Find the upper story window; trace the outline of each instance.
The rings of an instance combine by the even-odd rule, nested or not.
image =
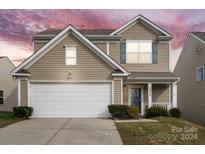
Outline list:
[[[200,66],[196,68],[196,80],[199,81],[204,80],[204,66]]]
[[[150,40],[127,40],[126,43],[126,63],[136,63],[141,64],[148,63],[152,63],[152,41]]]
[[[0,104],[4,104],[4,94],[3,90],[0,90]]]
[[[77,60],[76,59],[76,47],[70,46],[66,46],[65,49],[66,54],[65,55],[65,61],[66,65],[76,65]]]

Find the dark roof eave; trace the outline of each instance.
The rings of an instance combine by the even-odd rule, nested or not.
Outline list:
[[[115,36],[101,35],[86,35],[84,36],[91,40],[120,40],[121,37],[119,36]],[[32,40],[35,41],[46,41],[50,40],[56,36],[54,35],[34,35],[33,37],[32,35]]]

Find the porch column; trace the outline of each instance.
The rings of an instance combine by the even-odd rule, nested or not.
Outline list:
[[[152,105],[152,83],[148,83],[148,107],[149,109]]]
[[[177,82],[173,82],[175,83],[172,83],[172,107],[177,107]]]

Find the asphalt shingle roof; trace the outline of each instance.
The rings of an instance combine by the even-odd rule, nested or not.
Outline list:
[[[190,32],[202,40],[205,41],[205,32]]]
[[[155,78],[160,77],[158,78],[163,77],[177,77],[171,72],[130,72],[132,73],[128,76],[132,78],[133,76],[133,78],[136,77],[146,77],[144,78],[149,77],[154,77]]]
[[[77,29],[84,35],[108,35],[115,30],[113,29]],[[56,35],[62,31],[64,29],[49,29],[35,34],[36,35]]]

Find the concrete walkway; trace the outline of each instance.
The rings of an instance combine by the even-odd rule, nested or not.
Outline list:
[[[33,144],[35,145],[58,144],[67,145],[71,144],[73,145],[78,144],[82,145],[86,144],[95,145],[99,144],[106,145],[116,145],[122,144],[121,139],[113,121],[109,119],[70,119],[62,118],[56,119],[50,118],[52,119],[31,119],[19,122],[0,129],[0,145],[4,144],[9,145],[15,145],[13,144],[22,145],[29,145]]]

